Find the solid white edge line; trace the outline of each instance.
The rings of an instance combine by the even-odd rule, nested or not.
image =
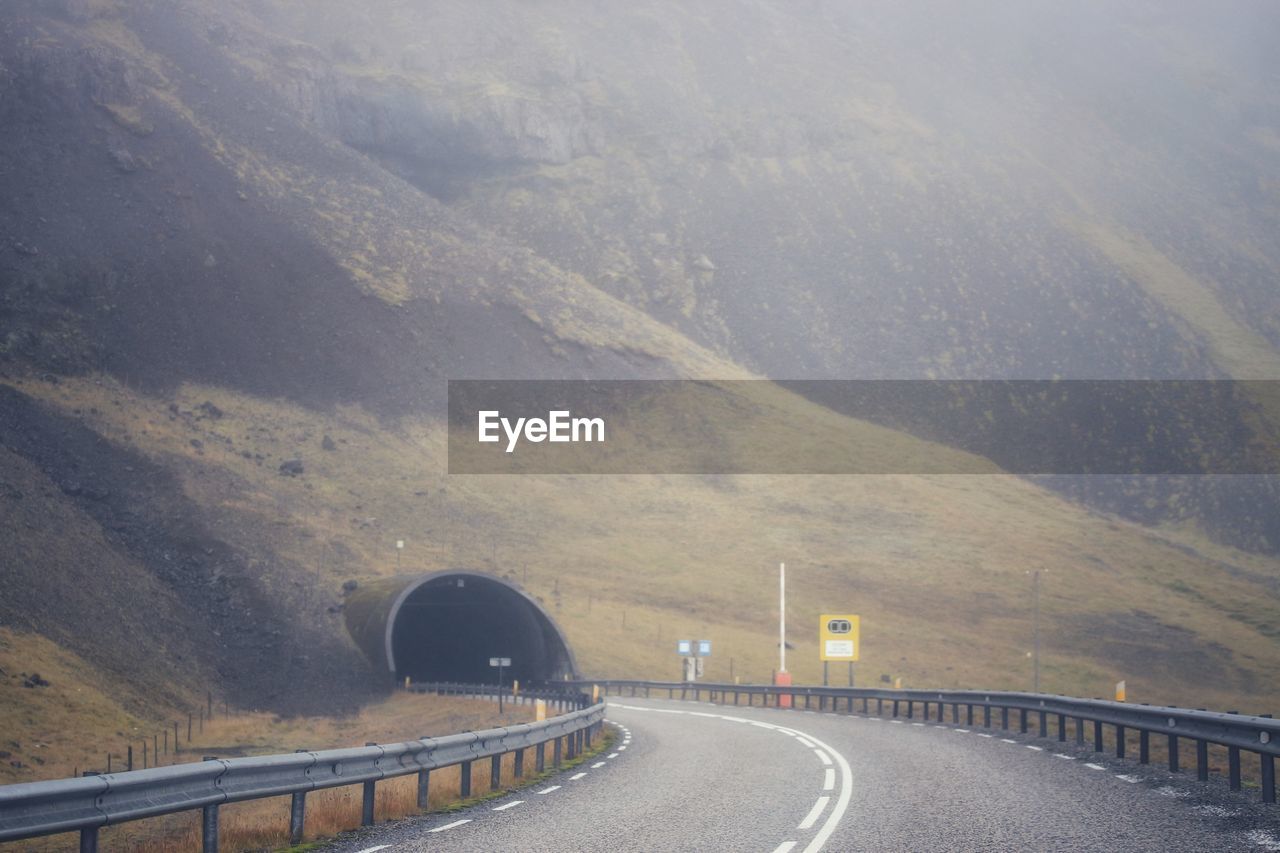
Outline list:
[[[504,811],[519,805],[525,801],[520,800],[516,800],[493,808],[492,811]]]
[[[772,853],[787,853],[793,849],[796,845],[796,841],[785,841],[777,846]]]
[[[811,828],[815,824],[830,801],[830,797],[825,795],[819,797],[810,811],[799,825],[798,828],[803,830]]]
[[[439,833],[451,829],[469,822],[471,822],[471,819],[462,819],[428,830],[429,833]]]

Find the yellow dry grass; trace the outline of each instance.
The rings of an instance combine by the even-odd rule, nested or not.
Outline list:
[[[15,384],[66,412],[81,411],[87,424],[111,439],[144,452],[176,471],[215,534],[249,551],[267,550],[314,570],[318,593],[336,598],[343,580],[397,573],[395,540],[406,539],[402,572],[459,566],[487,570],[524,584],[565,628],[584,670],[601,676],[675,676],[674,639],[700,637],[716,641],[711,677],[734,675],[763,682],[776,665],[776,566],[785,559],[790,566],[790,667],[800,683],[821,681],[815,634],[817,614],[835,610],[861,613],[864,629],[860,684],[901,675],[908,686],[1030,686],[1030,569],[1045,569],[1043,592],[1044,684],[1050,691],[1107,696],[1115,680],[1127,679],[1134,700],[1269,710],[1280,698],[1268,674],[1280,666],[1280,609],[1266,589],[1280,574],[1278,561],[1210,544],[1191,530],[1159,531],[1100,516],[1018,478],[1000,475],[809,477],[761,476],[448,476],[442,427],[429,420],[382,421],[353,406],[322,413],[217,388],[185,386],[171,400],[146,397],[103,377],[50,384],[27,381]],[[304,477],[280,477],[278,461],[295,457],[305,461]],[[216,421],[188,416],[206,399],[226,413]],[[1133,647],[1109,646],[1106,640],[1131,634]],[[335,440],[336,452],[318,449],[325,434]],[[1185,661],[1196,654],[1205,665],[1188,669]]]
[[[346,718],[315,717],[281,718],[262,713],[239,712],[227,717],[217,717],[187,743],[185,737],[180,752],[162,755],[161,765],[201,760],[204,755],[231,757],[363,745],[366,741],[392,743],[430,735],[440,735],[532,720],[531,708],[511,705],[502,716],[492,702],[396,692],[388,701],[371,705]],[[275,849],[288,845],[288,796],[229,805],[220,811],[222,850]],[[164,852],[199,848],[199,812],[194,812],[110,827],[102,832],[103,849]],[[345,787],[313,793],[307,800],[306,839],[325,838],[360,825],[361,788]],[[375,818],[381,821],[416,813],[416,777],[406,777],[379,784],[377,791]],[[460,801],[460,769],[454,766],[431,774],[429,810],[447,809]],[[472,796],[483,796],[491,792],[490,764],[484,759],[472,767]],[[59,851],[75,846],[72,835],[23,842],[22,850]],[[500,790],[508,790],[514,784],[514,755],[504,757]],[[526,754],[526,782],[533,777],[534,754]],[[94,728],[86,718],[75,723],[87,732]],[[49,718],[52,726],[67,722]],[[50,771],[63,769],[51,763]]]

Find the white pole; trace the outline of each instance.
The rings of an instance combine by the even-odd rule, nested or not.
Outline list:
[[[780,643],[779,647],[780,653],[780,672],[786,672],[786,622],[785,617],[786,597],[785,584],[786,586],[785,571],[785,563],[780,563]]]

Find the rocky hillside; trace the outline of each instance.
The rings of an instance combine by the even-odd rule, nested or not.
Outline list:
[[[935,4],[756,3],[697,6],[654,0],[629,5],[290,0],[0,0],[0,622],[44,635],[108,674],[132,708],[179,703],[209,686],[235,703],[291,710],[350,705],[380,687],[340,630],[343,584],[398,570],[391,542],[408,539],[405,569],[470,564],[526,583],[560,617],[590,671],[665,674],[675,633],[716,634],[747,678],[766,679],[772,656],[766,573],[779,558],[797,565],[796,617],[838,600],[865,614],[869,677],[901,673],[910,683],[1026,686],[1026,569],[1046,567],[1046,672],[1051,688],[1094,695],[1126,676],[1133,696],[1200,702],[1280,699],[1264,676],[1280,664],[1274,483],[1268,479],[1123,484],[1056,482],[1056,493],[1015,478],[459,478],[444,473],[443,380],[468,377],[1280,377],[1275,231],[1280,152],[1271,6],[1237,0],[1235,16],[1201,13],[1196,5],[1010,3],[983,15]],[[917,454],[944,452],[936,444],[904,438]],[[1098,513],[1097,506],[1142,519],[1150,528]]]

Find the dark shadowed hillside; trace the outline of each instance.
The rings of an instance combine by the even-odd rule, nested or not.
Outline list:
[[[469,565],[526,585],[563,624],[589,673],[669,675],[676,634],[714,635],[746,679],[767,680],[775,653],[769,569],[783,558],[795,568],[798,615],[841,601],[864,614],[866,677],[903,676],[910,685],[1027,686],[1028,569],[1045,568],[1045,679],[1049,690],[1099,695],[1121,677],[1140,699],[1252,706],[1279,699],[1269,677],[1280,663],[1279,526],[1274,478],[1031,482],[1013,477],[465,477],[446,474],[443,398],[447,378],[1280,378],[1280,75],[1273,51],[1280,16],[1270,3],[1005,3],[748,3],[291,2],[287,0],[0,0],[0,618],[20,659],[40,633],[120,687],[119,703],[142,714],[211,689],[234,702],[285,711],[344,708],[382,688],[342,631],[343,584],[411,569]],[[974,418],[940,433],[900,437],[903,453],[1017,455],[1017,425],[974,431]],[[861,410],[775,392],[756,427],[766,443],[783,408],[812,420],[808,438],[870,429]],[[1260,443],[1275,442],[1280,416],[1242,404],[1224,423],[1250,416]],[[796,678],[819,677],[806,633]]]

